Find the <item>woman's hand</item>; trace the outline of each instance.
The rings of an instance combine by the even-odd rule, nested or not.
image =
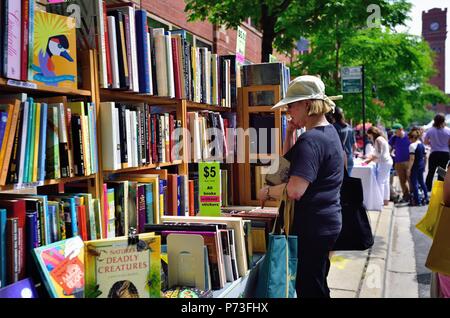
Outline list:
[[[288,121],[288,124],[286,130],[287,134],[291,134],[297,129],[298,129],[297,125],[293,123],[292,119]]]
[[[261,207],[264,208],[265,203],[269,198],[268,194],[269,190],[269,186],[264,186],[266,187],[261,188],[258,194],[258,198],[261,203]]]

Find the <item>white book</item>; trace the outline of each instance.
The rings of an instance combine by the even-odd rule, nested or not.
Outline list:
[[[228,229],[230,248],[231,258],[231,262],[233,275],[235,280],[239,278],[238,266],[237,265],[236,249],[235,236],[234,229]]]
[[[169,96],[167,67],[166,64],[167,64],[166,49],[165,36],[157,34],[154,37],[155,46],[156,64],[156,68],[158,96]]]
[[[21,44],[22,34],[21,30],[22,20],[22,1],[12,0],[6,0],[7,4],[6,21],[2,21],[3,27],[5,30],[5,37],[2,44],[6,47],[2,48],[4,51],[6,63],[5,68],[6,77],[17,80],[21,80],[21,59],[22,49]]]
[[[121,158],[121,153],[120,132],[119,111],[119,109],[115,107],[114,106],[113,115],[113,122],[115,127],[118,127],[114,130],[115,136],[115,144],[116,142],[115,150],[116,154],[114,158],[115,162],[115,169],[119,169],[122,167]]]
[[[117,39],[115,23],[115,17],[113,16],[108,16],[108,25],[110,52],[112,72],[112,88],[120,88],[119,73],[118,62]]]
[[[211,66],[212,86],[212,104],[214,105],[218,105],[218,81],[219,83],[218,74],[218,55],[216,54],[211,54]]]
[[[138,159],[138,155],[137,146],[138,148],[137,132],[136,130],[138,126],[137,125],[137,116],[136,111],[130,111],[131,119],[131,124],[130,126],[132,143],[131,141],[131,147],[132,153],[131,151],[132,163],[133,167],[135,167],[139,166]]]
[[[167,74],[168,96],[172,98],[175,98],[175,91],[174,76],[173,61],[172,46],[170,33],[169,35],[165,35],[166,51],[166,59]]]
[[[226,107],[231,107],[231,87],[230,80],[231,64],[230,60],[226,60],[226,65],[225,69],[226,75],[225,73],[226,81]]]
[[[27,140],[28,119],[29,115],[29,102],[25,100],[24,104],[23,113],[23,118],[22,133],[20,145],[21,148],[19,166],[18,183],[21,184],[23,183],[23,177],[25,160],[25,156]],[[59,148],[59,143],[58,145],[58,150]]]
[[[192,153],[192,158],[191,158],[193,162],[197,162],[201,160],[202,159],[201,148],[201,142],[199,128],[199,122],[198,113],[196,112],[190,112],[189,115],[189,126],[191,137],[192,143],[191,147]]]
[[[230,246],[229,242],[228,229],[222,229],[218,231],[220,232],[222,246],[224,265],[226,281],[228,282],[232,282],[234,281],[234,277],[232,269],[231,256]]]
[[[195,52],[196,62],[196,67],[195,71],[196,73],[195,75],[197,84],[196,87],[197,96],[195,101],[198,103],[201,103],[201,84],[200,86],[201,80],[201,69],[199,48],[196,48]]]
[[[169,114],[168,113],[164,113],[165,127],[164,131],[165,135],[165,146],[164,151],[166,155],[166,162],[170,162],[170,155],[168,158],[166,150],[170,148],[170,126]]]
[[[152,68],[153,68],[152,64],[151,51],[150,38],[150,34],[151,33],[147,32],[147,47],[149,66],[149,70],[148,74],[149,80],[149,88],[150,86],[149,94],[152,95],[153,95],[153,85]]]
[[[114,102],[102,102],[101,105],[102,112],[101,113],[101,123],[102,151],[102,162],[104,170],[113,170],[120,169],[120,152],[117,151],[117,144],[120,144],[120,142],[117,138],[117,133],[119,130],[118,121],[118,117],[116,121],[117,114],[117,110]]]
[[[128,110],[127,108],[125,112],[126,132],[127,151],[128,157],[128,167],[133,167],[133,161],[132,157],[133,157],[132,153],[132,149],[131,144],[132,146],[131,133],[131,125],[130,127],[131,121],[131,116],[129,108]]]
[[[99,63],[100,67],[99,78],[100,84],[102,88],[108,88],[107,67],[106,50],[105,31],[104,14],[103,5],[103,1],[97,1],[98,11],[98,35],[99,36],[98,41],[100,42],[98,46]]]

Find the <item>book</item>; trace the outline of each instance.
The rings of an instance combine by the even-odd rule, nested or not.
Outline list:
[[[34,255],[44,284],[51,298],[84,298],[85,277],[84,260],[84,244],[80,237],[75,237],[60,241],[34,249]]]
[[[273,161],[271,166],[262,168],[261,173],[265,175],[265,180],[267,184],[273,186],[288,182],[289,176],[290,162],[282,156],[280,156],[275,160]]]
[[[169,282],[169,288],[175,286],[182,286],[195,287],[204,290],[206,289],[204,266],[204,240],[201,235],[191,234],[181,234],[173,233],[168,235],[167,236],[168,270]]]
[[[160,256],[161,252],[161,245],[160,236],[157,236],[152,233],[138,234],[138,240],[136,244],[130,244],[127,236],[112,239],[91,241],[85,243],[85,254],[86,270],[85,275],[86,283],[85,292],[86,298],[160,298],[161,278],[160,279],[161,266]]]
[[[34,42],[33,63],[32,67],[33,73],[33,82],[41,85],[53,87],[61,87],[75,90],[78,88],[77,83],[77,58],[76,53],[77,49],[76,36],[76,24],[74,18],[58,15],[40,11],[36,11],[34,22]]]
[[[0,289],[0,298],[38,298],[38,294],[33,281],[30,277],[17,282]]]

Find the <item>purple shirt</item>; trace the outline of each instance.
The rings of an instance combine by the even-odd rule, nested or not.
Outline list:
[[[396,163],[409,161],[409,148],[410,142],[408,137],[405,133],[405,136],[402,138],[395,136],[395,135],[391,137],[389,141],[389,145],[390,145],[394,148],[395,152],[394,162]]]
[[[431,152],[437,152],[435,151],[444,152],[449,152],[449,146],[450,132],[450,128],[446,127],[445,127],[441,129],[437,129],[436,127],[432,127],[426,132],[425,136],[424,140],[425,140],[429,139],[431,148]]]

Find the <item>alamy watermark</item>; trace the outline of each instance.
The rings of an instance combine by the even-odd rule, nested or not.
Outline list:
[[[381,26],[381,9],[379,5],[375,4],[371,4],[367,6],[367,12],[370,13],[372,13],[368,16],[367,21],[367,27],[370,28],[377,28]]]

